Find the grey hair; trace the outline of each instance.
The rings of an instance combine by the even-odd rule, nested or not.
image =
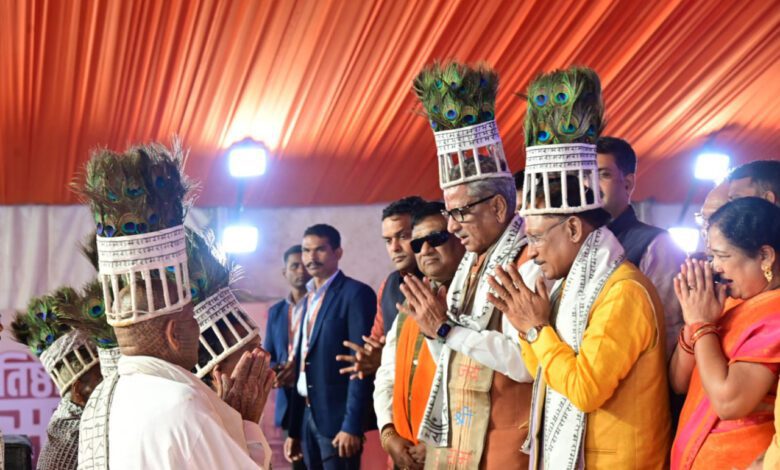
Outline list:
[[[504,198],[507,205],[506,213],[507,217],[511,219],[515,210],[517,196],[514,181],[511,177],[491,177],[467,183],[466,182],[467,193],[472,197],[477,199],[487,197],[493,194],[497,194]]]

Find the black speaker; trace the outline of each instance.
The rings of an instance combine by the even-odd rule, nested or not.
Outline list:
[[[4,435],[5,465],[5,470],[32,470],[32,444],[28,436],[24,435]]]

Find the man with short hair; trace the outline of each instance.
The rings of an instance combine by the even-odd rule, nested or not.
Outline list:
[[[447,418],[451,436],[449,445],[427,445],[426,461],[430,465],[454,461],[467,462],[467,468],[498,468],[512,463],[522,465],[526,457],[519,450],[526,437],[532,379],[523,362],[515,328],[487,300],[487,273],[495,266],[510,263],[523,266],[524,277],[534,279],[538,269],[523,254],[525,234],[522,219],[515,214],[515,186],[510,175],[506,178],[488,178],[458,185],[443,190],[449,231],[457,237],[467,252],[449,288],[439,287],[435,292],[415,278],[406,278],[402,287],[410,306],[401,310],[416,321],[421,332],[430,338],[427,343],[431,353],[438,363],[436,376],[420,431],[420,437],[432,440],[440,434],[438,421]]]
[[[494,116],[498,76],[488,65],[470,66],[454,62],[445,64],[437,63],[423,70],[414,82],[415,91],[425,109],[436,137],[439,178],[446,208],[443,214],[448,220],[447,230],[459,239],[466,252],[448,288],[441,286],[433,287],[409,275],[401,286],[408,303],[400,309],[417,323],[437,364],[429,397],[417,436],[426,444],[426,468],[473,469],[520,468],[527,464],[527,457],[519,451],[527,435],[527,420],[530,406],[532,378],[523,362],[515,328],[487,300],[488,274],[498,266],[509,264],[523,265],[524,275],[533,280],[539,271],[522,253],[526,244],[523,220],[516,213],[516,187],[506,159]],[[469,110],[474,102],[482,102],[482,112],[475,115],[463,112],[466,119],[452,119],[437,104],[443,89],[458,109]],[[464,76],[462,86],[455,81]]]
[[[380,363],[385,338],[398,312],[395,303],[403,303],[404,297],[400,290],[401,280],[405,275],[421,276],[415,260],[415,255],[410,247],[411,233],[411,217],[416,208],[425,202],[420,196],[409,196],[393,202],[382,210],[381,231],[387,252],[396,270],[391,272],[379,288],[378,295],[377,311],[370,335],[371,339],[364,338],[365,346],[346,341],[345,346],[355,351],[354,355],[340,355],[336,360],[351,363],[351,366],[343,367],[340,372],[344,374],[350,374],[351,378],[363,378],[374,375]]]
[[[637,159],[633,148],[624,140],[613,137],[601,137],[597,143],[597,157],[599,176],[599,182],[605,209],[613,217],[608,227],[621,243],[625,251],[627,259],[640,269],[653,283],[663,303],[664,309],[666,340],[666,359],[670,358],[676,344],[677,337],[684,324],[680,305],[673,289],[673,280],[686,256],[674,242],[668,232],[658,227],[652,226],[639,221],[631,204],[631,197],[636,185],[636,171]]]
[[[388,254],[396,269],[389,275],[380,288],[377,321],[372,329],[372,336],[376,338],[387,333],[398,311],[394,304],[403,302],[403,295],[400,291],[401,278],[406,275],[415,275],[419,277],[419,272],[414,253],[411,247],[412,216],[416,209],[426,202],[418,196],[409,196],[393,202],[382,210],[382,235]]]
[[[376,375],[374,397],[374,406],[382,439],[382,446],[391,457],[398,468],[420,468],[425,460],[425,445],[417,440],[417,435],[435,371],[436,363],[429,351],[423,335],[414,321],[408,321],[408,316],[400,312],[387,335],[387,343],[382,353],[382,363]],[[442,286],[448,287],[463,256],[465,250],[456,237],[447,232],[447,222],[441,212],[446,208],[442,202],[429,202],[418,207],[412,218],[411,247],[421,272],[435,287]]]
[[[757,160],[742,165],[732,170],[727,179],[729,183],[729,191],[728,189],[729,200],[732,200],[743,197],[759,197],[765,199],[774,204],[780,205],[780,161],[776,160]]]
[[[369,334],[376,312],[376,296],[370,287],[343,274],[339,268],[339,261],[343,253],[340,234],[333,226],[318,224],[305,229],[302,245],[302,261],[312,278],[307,285],[307,302],[294,355],[297,376],[290,406],[289,438],[285,441],[285,453],[288,460],[299,453],[301,444],[305,462],[308,469],[348,469],[359,468],[362,449],[363,432],[375,428],[375,419],[370,404],[373,383],[363,380],[352,380],[340,373],[336,357],[349,352],[343,341],[360,342],[362,337]]]
[[[264,343],[264,348],[270,355],[271,367],[278,371],[274,387],[277,388],[274,422],[275,426],[282,428],[286,433],[289,427],[289,415],[288,408],[295,377],[295,364],[291,357],[295,346],[295,337],[299,327],[305,304],[306,292],[306,284],[311,278],[302,261],[302,245],[294,245],[286,250],[283,256],[284,267],[282,272],[290,287],[290,291],[286,298],[273,305],[269,310]],[[302,460],[294,460],[294,466],[303,468]]]

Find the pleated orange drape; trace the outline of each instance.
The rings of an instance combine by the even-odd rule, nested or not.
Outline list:
[[[236,195],[222,155],[231,142],[250,136],[263,141],[273,152],[267,175],[247,188],[246,203],[253,206],[371,203],[411,194],[438,197],[434,140],[425,120],[414,113],[416,102],[410,91],[411,80],[423,65],[438,57],[469,61],[488,60],[502,77],[496,115],[513,170],[523,167],[522,124],[526,107],[516,96],[538,72],[575,63],[593,66],[603,78],[609,133],[630,140],[640,156],[638,198],[654,197],[663,201],[681,200],[690,182],[690,156],[719,130],[715,141],[741,161],[780,156],[780,4],[775,0],[644,1],[388,0],[16,0],[0,1],[0,204],[76,202],[67,187],[96,145],[122,149],[132,143],[154,139],[166,141],[176,132],[191,149],[186,171],[203,183],[200,205],[234,204]]]

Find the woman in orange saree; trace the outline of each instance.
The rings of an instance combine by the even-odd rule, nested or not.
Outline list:
[[[677,393],[687,393],[671,455],[671,469],[690,469],[745,468],[767,449],[774,433],[773,416],[780,359],[780,227],[780,208],[759,198],[744,198],[727,203],[711,217],[708,238],[709,248],[714,256],[712,266],[702,261],[688,260],[675,280],[675,291],[681,303],[686,324],[670,364],[670,382]],[[724,309],[727,294],[741,303],[732,302]],[[723,279],[718,285],[713,282],[713,271]]]

